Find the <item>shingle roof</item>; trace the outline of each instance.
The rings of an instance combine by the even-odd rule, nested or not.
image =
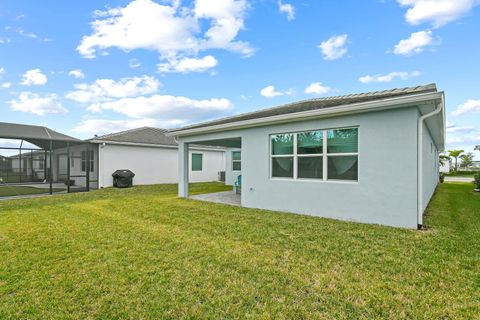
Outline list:
[[[90,139],[90,141],[112,141],[116,142],[139,143],[144,144],[167,145],[172,145],[176,146],[177,144],[174,138],[166,136],[165,133],[168,130],[149,127],[143,127],[119,132],[100,136]]]
[[[339,96],[311,99],[292,103],[257,111],[211,121],[176,129],[170,130],[172,132],[188,129],[200,128],[205,127],[236,122],[241,121],[294,113],[313,110],[340,106],[358,103],[385,99],[418,94],[425,93],[437,92],[436,84],[430,84],[413,87],[397,88],[389,90]]]

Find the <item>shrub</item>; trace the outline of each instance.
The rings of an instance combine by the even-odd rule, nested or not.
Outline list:
[[[480,190],[480,171],[478,171],[474,176],[474,182],[476,189]]]
[[[440,183],[443,183],[444,182],[445,174],[446,173],[440,172],[439,175],[439,179]]]

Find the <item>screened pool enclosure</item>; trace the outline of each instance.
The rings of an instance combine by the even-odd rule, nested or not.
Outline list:
[[[96,177],[92,176],[95,163],[94,153],[90,144],[86,142],[60,133],[45,127],[0,122],[0,197],[9,197],[28,196],[45,194],[64,193],[88,191],[91,187],[95,187]]]

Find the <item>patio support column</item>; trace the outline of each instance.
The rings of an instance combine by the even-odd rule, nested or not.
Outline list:
[[[178,174],[178,197],[184,198],[188,198],[189,186],[188,188],[189,182],[189,148],[188,143],[180,142],[179,140],[178,145],[178,158],[179,156],[178,167],[179,171]]]
[[[47,180],[47,150],[44,150],[44,160],[43,158],[44,166],[44,182],[48,181]]]
[[[90,154],[90,143],[87,143],[86,148],[86,190],[87,192],[90,191],[90,159],[91,161]]]
[[[70,193],[70,159],[70,146],[68,140],[67,142],[67,193]]]
[[[52,163],[53,144],[51,140],[50,141],[49,163],[49,168],[50,166],[49,173],[49,192],[51,196],[53,193],[53,185],[52,187],[53,180]]]

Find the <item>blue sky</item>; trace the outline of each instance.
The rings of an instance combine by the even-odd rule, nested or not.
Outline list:
[[[448,129],[448,148],[461,148],[471,152],[475,144],[480,144],[480,113],[479,62],[480,2],[476,0],[381,0],[361,1],[226,0],[164,1],[143,0],[125,1],[34,1],[2,0],[0,7],[0,121],[45,125],[59,131],[81,138],[146,125],[169,128],[309,98],[379,90],[435,82],[446,94]]]

